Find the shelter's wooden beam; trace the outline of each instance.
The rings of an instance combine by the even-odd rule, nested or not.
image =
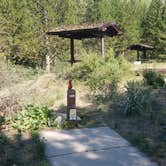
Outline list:
[[[72,37],[70,40],[70,49],[71,55],[71,59],[70,60],[72,65],[75,61],[74,52],[74,39]]]
[[[102,36],[101,39],[101,55],[104,56],[104,36]]]

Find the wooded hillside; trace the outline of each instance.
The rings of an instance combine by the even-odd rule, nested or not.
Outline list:
[[[155,51],[150,55],[154,58],[162,58],[166,56],[166,0],[20,0],[3,0],[0,4],[0,48],[1,56],[4,56],[18,64],[23,64],[25,65],[45,67],[45,56],[49,53],[51,57],[51,64],[57,59],[64,60],[68,59],[69,49],[69,45],[68,40],[64,39],[63,40],[56,37],[51,37],[48,39],[45,32],[50,29],[65,25],[65,26],[85,23],[114,22],[124,31],[124,35],[117,38],[106,39],[106,50],[112,48],[118,55],[131,44],[140,43],[148,44],[155,47]],[[76,51],[79,56],[83,52],[96,51],[95,45],[97,46],[98,41],[94,39],[92,40],[87,40],[78,42]],[[47,43],[47,39],[49,40],[49,44]]]

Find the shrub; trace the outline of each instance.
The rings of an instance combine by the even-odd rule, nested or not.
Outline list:
[[[87,81],[87,83],[94,92],[98,93],[102,92],[105,96],[109,95],[114,90],[116,90],[117,84],[119,82],[120,78],[120,70],[118,70],[119,68],[118,64],[115,60],[115,63],[107,63],[104,65],[100,66],[100,67],[93,71],[91,75]]]
[[[101,57],[99,57],[95,54],[90,54],[92,55],[85,55],[85,56],[82,61],[81,63],[74,64],[72,68],[66,73],[66,77],[71,79],[71,78],[73,79],[85,81],[89,78],[92,72],[100,65],[101,61]]]
[[[128,116],[136,114],[141,114],[144,110],[148,110],[151,111],[151,105],[152,99],[150,95],[150,91],[149,88],[143,86],[143,83],[139,82],[138,82],[130,81],[132,82],[128,82],[126,88],[127,90],[125,98],[125,106],[124,113]]]
[[[83,81],[91,88],[92,92],[93,92],[98,95],[108,96],[113,94],[113,93],[116,89],[118,83],[124,75],[124,73],[128,72],[130,67],[130,66],[122,57],[117,59],[115,59],[113,53],[112,54],[111,52],[106,54],[104,58],[96,54],[86,55],[81,63],[74,65],[71,70],[67,73],[67,77],[78,80]]]
[[[19,130],[19,131],[32,130],[37,130],[41,128],[49,126],[53,126],[54,125],[54,121],[55,117],[53,113],[53,110],[49,109],[46,107],[41,107],[30,105],[29,105],[23,109],[14,120],[13,123],[13,127]]]
[[[1,126],[5,123],[5,117],[1,115],[0,116],[0,128],[1,130]]]
[[[146,70],[143,72],[143,76],[146,84],[152,86],[154,88],[163,87],[165,85],[165,81],[163,76],[161,74],[157,74],[155,71],[151,70]]]

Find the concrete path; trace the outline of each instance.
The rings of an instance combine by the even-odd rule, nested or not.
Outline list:
[[[135,148],[130,145],[127,141],[114,131],[107,127],[101,127],[99,128],[73,129],[71,130],[55,130],[45,131],[47,130],[41,132],[40,137],[45,143],[46,147],[45,151],[46,155],[52,166],[157,166],[157,164],[152,162]]]

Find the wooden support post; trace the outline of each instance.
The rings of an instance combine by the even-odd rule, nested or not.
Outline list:
[[[104,56],[104,36],[102,36],[101,39],[101,56]]]
[[[146,54],[146,50],[143,50],[143,55],[145,61],[147,59]]]
[[[70,47],[71,55],[71,59],[70,60],[72,65],[75,61],[74,52],[74,40],[75,39],[71,38]]]
[[[137,49],[137,61],[141,60],[140,59],[139,51]]]

